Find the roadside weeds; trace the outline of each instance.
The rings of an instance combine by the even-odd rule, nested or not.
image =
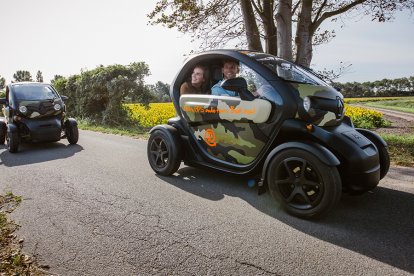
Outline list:
[[[14,232],[18,230],[20,226],[8,218],[8,214],[12,213],[17,208],[21,201],[21,197],[14,195],[10,192],[0,196],[0,276],[13,275],[32,275],[36,276],[41,275],[50,275],[48,272],[40,268],[35,259],[23,253],[22,250],[24,239],[18,239]]]

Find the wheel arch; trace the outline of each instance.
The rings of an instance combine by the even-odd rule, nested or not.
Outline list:
[[[18,127],[13,123],[8,123],[7,126],[8,131],[13,132],[18,132]]]
[[[67,121],[70,122],[72,125],[76,125],[77,127],[77,123],[76,119],[72,118],[67,118],[66,122]]]
[[[380,159],[380,179],[383,179],[388,172],[390,167],[390,159],[388,151],[388,146],[386,142],[381,136],[374,132],[369,130],[358,128],[355,129],[361,134],[367,138],[374,144],[377,149],[378,154]]]
[[[284,150],[289,149],[301,149],[306,151],[312,154],[325,164],[329,166],[338,166],[340,163],[339,159],[330,151],[325,147],[316,143],[312,142],[308,142],[306,143],[298,141],[294,141],[290,142],[287,142],[279,145],[270,152],[266,158],[263,166],[262,173],[262,179],[264,180],[266,179],[267,169],[272,159],[279,153]]]
[[[152,128],[151,129],[149,132],[150,134],[156,131],[156,130],[160,130],[165,132],[169,134],[167,135],[171,135],[175,136],[176,139],[178,139],[180,138],[180,134],[177,128],[174,127],[170,125],[164,124],[160,125],[157,125]]]
[[[388,147],[387,143],[385,141],[381,136],[374,132],[369,130],[360,128],[356,128],[357,131],[369,139],[369,140],[374,142],[374,141],[379,143],[380,144],[385,147]]]

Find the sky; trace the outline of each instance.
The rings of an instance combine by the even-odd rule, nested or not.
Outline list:
[[[29,70],[34,80],[39,69],[42,73],[45,82],[49,82],[57,74],[67,77],[78,74],[83,70],[93,69],[100,65],[126,64],[143,61],[149,65],[151,75],[144,80],[149,84],[159,81],[171,83],[189,52],[197,49],[198,42],[191,42],[191,36],[164,27],[148,25],[147,15],[155,6],[156,0],[37,0],[0,0],[0,28],[2,36],[0,47],[0,75],[9,83],[17,70]],[[336,36],[329,44],[320,46],[314,50],[312,66],[317,69],[336,69],[341,61],[352,65],[349,70],[336,81],[342,82],[355,81],[360,82],[384,79],[414,76],[414,16],[410,17],[408,13],[400,13],[393,23],[380,23],[372,22],[367,18],[356,17],[347,19],[343,28],[339,28],[337,23],[329,23],[322,26],[337,29]]]

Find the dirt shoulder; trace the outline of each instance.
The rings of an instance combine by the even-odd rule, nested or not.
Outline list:
[[[0,195],[0,275],[49,275],[47,272],[39,268],[35,260],[22,252],[23,240],[18,238],[14,233],[19,227],[16,223],[8,218],[8,215],[19,205],[21,198],[9,193],[5,195]]]
[[[384,134],[407,135],[414,135],[414,115],[406,113],[398,112],[403,114],[397,114],[393,113],[396,111],[389,111],[391,112],[386,111],[378,110],[384,114],[384,119],[390,122],[391,126],[376,129],[375,131],[380,134]]]

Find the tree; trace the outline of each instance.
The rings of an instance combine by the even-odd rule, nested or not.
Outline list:
[[[363,97],[372,97],[399,96],[414,96],[414,76],[408,78],[386,79],[378,80],[373,82],[369,82],[357,83],[358,82],[336,83],[334,85],[340,88],[343,95],[348,98]]]
[[[144,77],[149,75],[149,67],[143,62],[135,62],[126,66],[122,65],[100,66],[92,70],[83,71],[78,75],[71,76],[67,79],[56,75],[52,83],[61,95],[70,97],[66,102],[68,114],[72,116],[86,118],[99,123],[114,124],[118,124],[127,121],[128,115],[121,105],[126,101],[132,101],[147,104],[153,98],[144,84]]]
[[[38,70],[36,76],[37,83],[38,82],[43,82],[43,78],[42,73],[40,70]]]
[[[15,82],[29,81],[33,81],[32,78],[32,77],[29,71],[22,70],[18,70],[13,76],[13,77],[15,80]]]
[[[175,28],[184,33],[191,33],[194,39],[202,39],[201,49],[222,47],[230,41],[238,41],[238,46],[245,45],[248,49],[262,51],[262,40],[265,45],[265,52],[276,55],[289,60],[293,60],[302,65],[309,67],[313,56],[313,46],[327,42],[335,36],[334,32],[322,29],[322,23],[328,20],[336,20],[342,15],[359,12],[371,16],[375,20],[382,22],[393,19],[395,11],[405,9],[414,10],[414,0],[279,0],[212,0],[208,1],[188,0],[159,0],[154,9],[148,16],[152,24],[161,24],[169,28]],[[293,40],[292,29],[297,29]]]
[[[53,82],[55,80],[57,80],[61,78],[65,78],[63,76],[59,75],[54,75],[54,77],[52,81]]]
[[[5,78],[0,76],[0,89],[4,89],[6,80],[5,79]]]
[[[153,85],[147,85],[148,88],[151,94],[154,95],[155,99],[153,99],[157,102],[169,102],[171,101],[170,96],[170,86],[169,84],[159,81]]]
[[[58,75],[55,75],[53,80],[52,78],[51,83],[52,85],[61,95],[65,95],[65,88],[67,83],[67,79],[62,76]]]

